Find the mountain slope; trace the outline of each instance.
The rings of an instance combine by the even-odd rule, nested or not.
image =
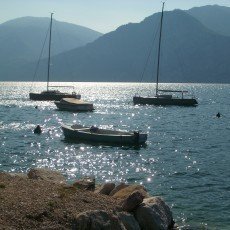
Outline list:
[[[196,7],[191,9],[187,11],[189,14],[199,20],[203,25],[212,30],[218,33],[223,35],[230,36],[230,28],[229,24],[230,18],[230,8],[228,7],[221,6],[217,5],[208,5],[210,6]]]
[[[73,79],[77,81],[140,81],[141,77],[150,48],[155,36],[156,40],[154,43],[153,49],[143,81],[155,81],[156,75],[157,41],[159,26],[160,14],[158,13],[147,18],[140,23],[126,25],[119,27],[116,31],[106,34],[95,41],[79,48],[58,55],[53,58],[52,75],[56,77],[52,80],[66,81]],[[162,45],[162,58],[160,74],[160,81],[165,82],[229,82],[230,38],[215,33],[206,28],[197,20],[185,12],[178,10],[170,12],[165,12]],[[69,63],[68,68],[64,65],[64,61]]]
[[[50,81],[109,81],[138,82],[141,80],[149,82],[154,82],[156,78],[156,63],[158,51],[159,24],[160,20],[160,13],[156,13],[139,23],[131,23],[120,27],[116,30],[100,37],[94,41],[83,46],[58,54],[52,58],[51,74]],[[165,12],[163,28],[160,76],[160,82],[191,82],[230,83],[230,67],[229,63],[230,57],[230,37],[221,35],[206,27],[197,19],[186,12],[188,11],[174,10],[176,11]],[[30,63],[23,61],[12,69],[12,66],[5,64],[8,72],[3,73],[1,68],[0,71],[2,79],[13,80],[31,80],[34,73],[35,63],[32,59]],[[39,68],[37,80],[46,80],[47,64],[47,60],[43,60]],[[21,45],[16,47],[21,49],[29,44],[21,40]],[[148,64],[145,65],[148,55],[150,58]],[[15,45],[19,40],[15,39]],[[144,75],[142,75],[144,69],[146,70]],[[151,54],[149,55],[150,50],[152,50]]]
[[[48,31],[50,20],[49,18],[23,17],[6,22],[0,25],[0,63],[1,75],[6,74],[12,67],[16,68],[21,65],[33,61],[37,61],[41,52]],[[52,48],[52,55],[54,55],[77,47],[82,46],[96,39],[102,35],[101,33],[92,30],[84,27],[68,23],[60,22],[53,19]],[[47,57],[48,45],[48,38],[44,48],[43,58]]]
[[[10,50],[15,48],[15,39],[19,42],[24,43],[24,47],[25,53],[27,50],[31,52],[31,57],[28,58],[34,57],[35,54],[39,55],[47,33],[49,28],[50,18],[23,17],[6,22],[0,25],[0,49],[6,47]],[[93,41],[102,35],[101,33],[92,30],[84,27],[68,23],[53,20],[52,37],[52,54],[54,55],[78,47],[82,46],[88,43]],[[14,53],[19,55],[17,52]]]

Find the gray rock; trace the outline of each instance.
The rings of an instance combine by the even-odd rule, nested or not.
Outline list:
[[[135,217],[141,228],[141,229],[146,230],[165,230],[171,228],[173,225],[173,219],[172,214],[169,207],[168,206],[161,198],[157,197],[153,197],[149,198],[143,200],[145,201],[136,209],[134,213]]]
[[[133,184],[135,185],[129,185],[129,186],[122,189],[117,192],[113,195],[114,198],[123,199],[125,199],[131,194],[135,191],[139,191],[145,198],[149,197],[149,196],[145,187],[141,185],[137,185]]]
[[[120,212],[117,214],[119,218],[124,225],[127,230],[141,230],[140,227],[138,223],[132,214],[125,212]]]
[[[144,195],[139,191],[135,191],[129,195],[123,202],[122,207],[123,211],[131,212],[141,204],[144,198]]]
[[[82,213],[81,213],[75,217],[73,221],[72,230],[126,230],[125,226],[123,224],[116,215],[109,213],[105,211],[100,211],[96,210],[94,211],[90,211]]]
[[[115,184],[113,183],[106,183],[104,184],[98,188],[95,192],[96,193],[107,195],[109,195],[111,191],[115,188]]]
[[[130,185],[123,183],[121,183],[115,187],[110,193],[109,195],[112,196],[119,191],[124,188],[128,187]]]
[[[161,214],[161,219],[163,220],[164,224],[170,227],[174,224],[172,213],[168,205],[164,202],[162,198],[158,197],[152,197],[144,199],[143,203],[147,204],[148,205],[152,208],[157,210],[158,209]]]
[[[94,191],[95,189],[95,178],[93,177],[85,177],[81,179],[74,182],[73,185],[73,186],[78,188],[80,189]]]
[[[27,174],[28,178],[31,179],[42,180],[51,181],[55,183],[59,183],[66,184],[66,181],[64,176],[60,173],[56,171],[53,171],[49,169],[39,168],[33,168],[35,169],[30,169],[28,173]]]

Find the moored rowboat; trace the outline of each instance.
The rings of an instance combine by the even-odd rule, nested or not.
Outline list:
[[[103,129],[97,127],[91,126],[93,127],[88,127],[77,124],[71,125],[64,125],[63,123],[62,128],[63,132],[66,139],[69,139],[77,141],[104,143],[118,144],[123,145],[140,145],[145,143],[147,139],[147,134],[141,133],[136,131],[132,132],[115,130]]]

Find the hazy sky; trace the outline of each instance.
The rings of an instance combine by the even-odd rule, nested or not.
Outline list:
[[[162,0],[0,0],[0,23],[16,18],[25,16],[48,17],[50,12],[54,12],[54,17],[56,20],[68,22],[88,27],[95,30],[105,33],[114,30],[119,26],[131,22],[140,22],[146,17],[161,10]],[[196,6],[211,5],[217,4],[230,7],[230,0],[166,0],[165,10],[182,9],[188,9]]]

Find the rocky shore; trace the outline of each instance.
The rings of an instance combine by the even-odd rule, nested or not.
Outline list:
[[[72,184],[68,184],[63,175],[56,171],[52,171],[47,169],[30,169],[27,174],[16,174],[0,172],[0,229],[63,229],[86,230],[97,230],[101,229],[118,230],[156,230],[173,229],[174,223],[171,211],[167,204],[159,197],[151,197],[142,185],[130,185],[123,183],[118,184],[108,183],[101,185],[95,185],[95,180],[87,177],[76,181]]]

